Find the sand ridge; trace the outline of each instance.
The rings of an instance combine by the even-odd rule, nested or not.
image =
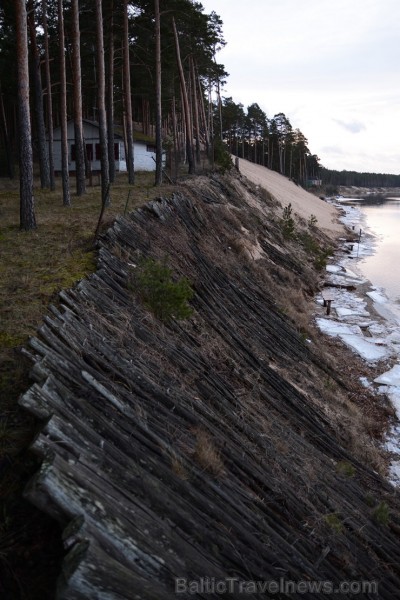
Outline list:
[[[239,167],[240,173],[254,183],[263,187],[275,197],[284,207],[291,204],[294,212],[307,221],[313,214],[318,220],[317,226],[323,230],[326,234],[332,238],[336,238],[340,235],[344,235],[344,227],[338,220],[340,213],[334,206],[306,191],[292,181],[278,173],[260,165],[255,164],[243,159],[239,159]]]

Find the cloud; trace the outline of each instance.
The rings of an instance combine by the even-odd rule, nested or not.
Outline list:
[[[348,131],[355,134],[355,133],[359,133],[364,130],[366,129],[366,127],[362,122],[358,121],[345,122],[337,119],[333,119],[334,122]]]
[[[344,153],[343,149],[338,146],[326,146],[321,148],[321,152],[326,153],[324,154],[339,155],[343,155]]]

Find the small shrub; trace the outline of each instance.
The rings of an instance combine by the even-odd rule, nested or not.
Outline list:
[[[300,240],[306,252],[311,255],[314,255],[314,267],[320,271],[326,267],[328,257],[331,255],[332,251],[331,247],[321,247],[315,238],[307,232],[303,232],[299,237]]]
[[[389,508],[386,502],[382,501],[375,509],[373,512],[372,516],[375,522],[381,525],[387,526],[389,521],[390,514],[389,512]]]
[[[307,344],[306,343],[309,338],[308,333],[304,331],[301,331],[299,334],[300,339],[303,344]]]
[[[228,150],[226,145],[217,137],[214,141],[214,159],[215,163],[219,166],[222,173],[229,171],[234,167],[231,156]]]
[[[324,387],[328,390],[334,390],[336,386],[335,382],[332,378],[328,376],[325,380],[324,378]]]
[[[354,466],[350,463],[347,461],[341,461],[337,463],[336,468],[337,473],[347,478],[351,478],[355,475],[356,471]]]
[[[375,498],[369,493],[367,493],[365,497],[365,501],[369,507],[373,507],[375,504]]]
[[[312,229],[316,228],[318,221],[317,217],[313,214],[311,214],[308,221],[308,226],[311,230]]]
[[[284,237],[287,239],[293,238],[295,234],[295,224],[294,220],[292,216],[292,211],[293,213],[291,202],[290,204],[284,208],[283,213],[283,217],[281,220],[281,227]]]
[[[194,293],[189,281],[185,276],[177,281],[173,281],[171,269],[165,264],[158,262],[151,258],[148,258],[141,262],[135,275],[135,281],[139,296],[146,307],[153,312],[156,317],[167,322],[173,318],[180,319],[185,319],[191,316],[193,310],[187,302],[193,298]]]
[[[313,236],[306,232],[305,232],[300,235],[300,240],[305,250],[308,254],[312,254],[317,255],[320,251],[320,247],[317,241],[315,240]]]
[[[342,521],[340,519],[336,513],[333,513],[325,515],[324,519],[328,526],[333,529],[336,533],[340,533],[342,531],[343,527]]]
[[[326,268],[327,262],[328,257],[332,254],[332,249],[329,247],[325,247],[320,250],[314,261],[314,265],[317,270],[321,270],[325,268]]]

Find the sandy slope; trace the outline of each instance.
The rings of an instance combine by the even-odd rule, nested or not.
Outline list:
[[[314,214],[318,221],[317,225],[322,229],[332,238],[344,233],[344,228],[338,221],[339,212],[333,206],[301,188],[287,178],[265,167],[255,164],[240,158],[239,165],[240,173],[256,184],[260,185],[266,189],[284,206],[287,206],[290,202],[294,211],[300,216],[307,220]]]

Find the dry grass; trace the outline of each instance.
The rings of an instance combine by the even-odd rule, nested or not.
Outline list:
[[[196,440],[193,458],[201,468],[218,477],[222,476],[224,471],[224,465],[221,456],[209,434],[203,430],[196,430]]]
[[[189,480],[189,474],[183,462],[183,458],[176,453],[177,452],[171,451],[171,466],[172,470],[179,479],[185,480]]]

